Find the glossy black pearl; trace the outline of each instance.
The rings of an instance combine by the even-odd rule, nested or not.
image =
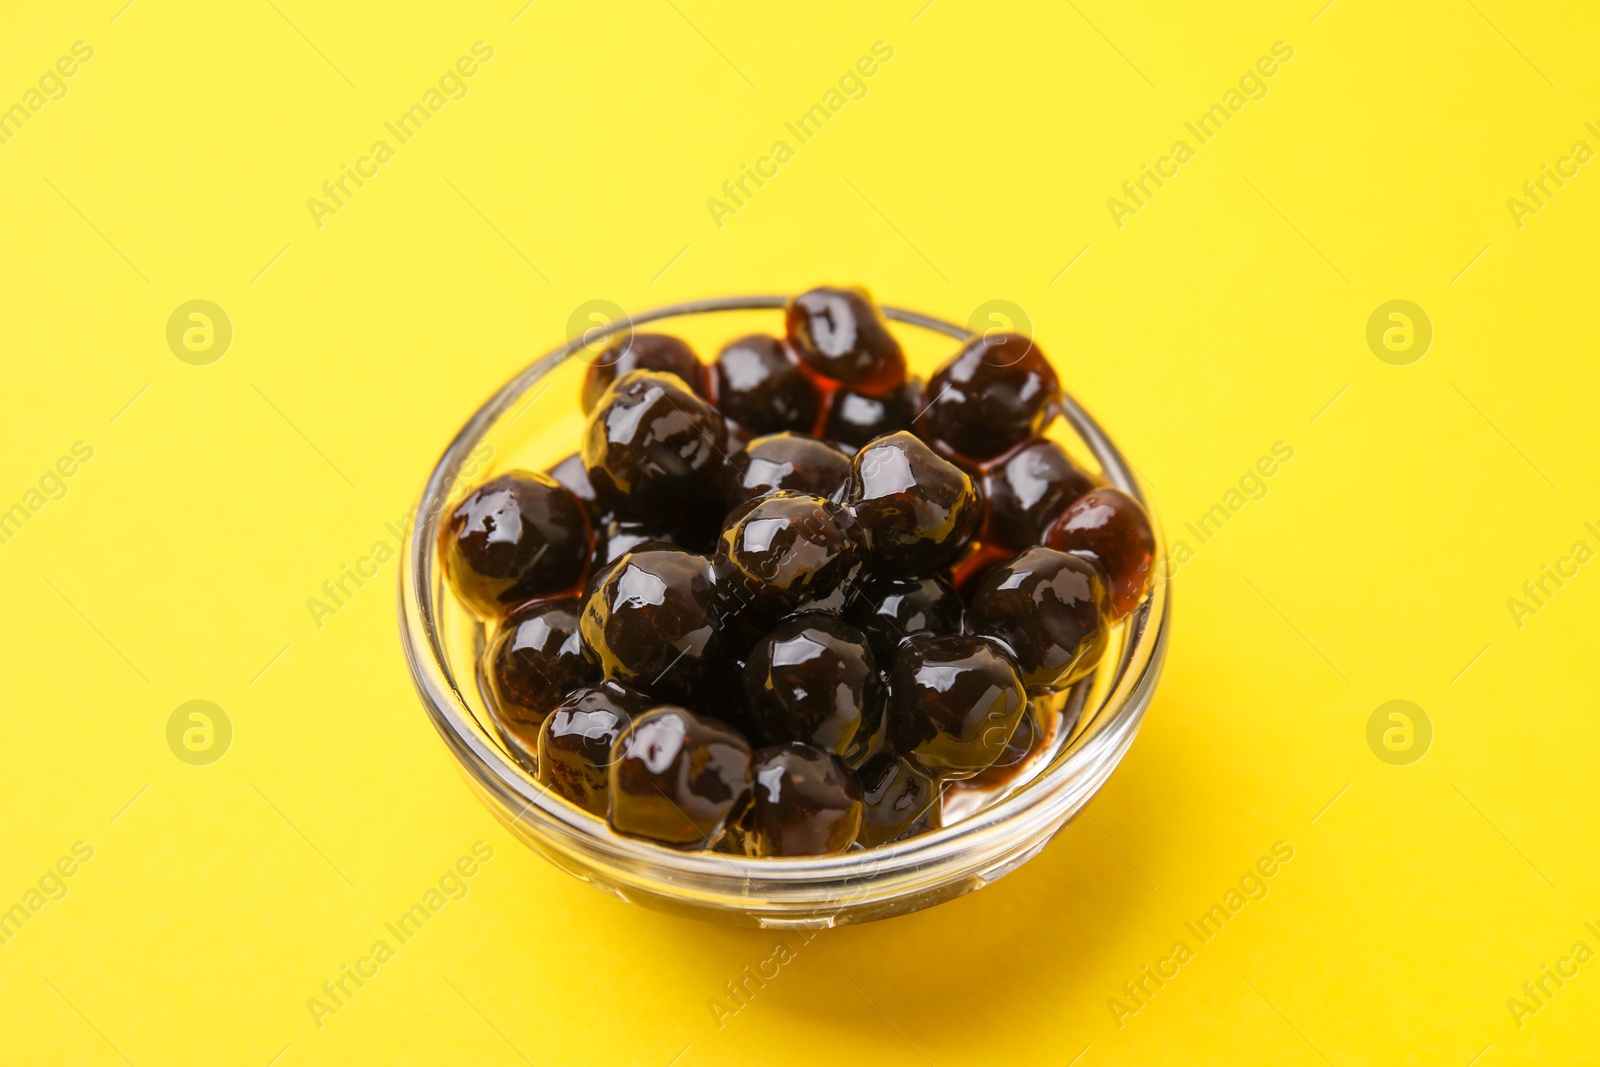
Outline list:
[[[469,493],[442,521],[440,535],[441,560],[445,575],[459,597],[480,614],[492,618],[516,603],[539,596],[570,591],[582,581],[589,557],[590,520],[582,501],[548,475],[513,470],[489,480]]]
[[[831,444],[800,434],[784,432],[755,438],[731,457],[731,472],[727,482],[726,502],[730,511],[747,501],[766,495],[775,489],[785,489],[835,499],[841,498],[850,473],[850,457]]]
[[[494,713],[503,733],[525,755],[536,750],[540,725],[571,691],[598,679],[598,671],[585,655],[579,631],[580,602],[572,597],[531,603],[518,608],[501,623],[483,656],[483,675],[493,699]]]
[[[865,290],[857,288],[816,288],[792,299],[786,309],[787,338],[801,358],[821,375],[863,392],[880,395],[896,389],[905,381],[906,365],[903,351]]]
[[[1108,640],[1110,621],[1109,597],[1102,570],[1089,559],[1039,545],[991,569],[975,585],[968,622],[973,632],[1001,641],[1012,651],[1025,685],[1032,690],[1058,690],[1089,674],[1098,663]]]
[[[645,370],[676,375],[693,391],[703,397],[707,392],[705,367],[685,341],[669,335],[637,333],[609,346],[596,355],[586,370],[582,390],[582,409],[586,414],[592,411],[608,387],[617,379],[634,370]]]
[[[1037,756],[1053,736],[1040,722],[1041,712],[1037,702],[1030,702],[1029,707],[1000,757],[989,767],[962,783],[962,787],[982,790],[995,789],[1006,785],[1025,771],[1033,758]]]
[[[582,452],[583,460],[598,499],[610,511],[622,517],[657,520],[700,505],[720,488],[720,471],[728,452],[727,427],[721,415],[674,376],[647,371],[632,371],[613,382],[587,420]]]
[[[687,547],[678,544],[676,535],[672,529],[653,522],[621,520],[613,516],[604,516],[594,525],[594,564],[597,573],[615,562],[628,552],[657,548]]]
[[[908,576],[931,573],[959,553],[981,520],[981,505],[971,480],[965,472],[941,457],[911,433],[901,432],[871,442],[855,455],[846,498],[862,528],[875,571],[882,574]]]
[[[725,609],[752,619],[766,619],[769,624],[803,607],[838,611],[863,565],[864,547],[859,526],[847,510],[827,498],[780,489],[732,513],[719,541],[714,561],[718,593]]]
[[[949,583],[935,576],[900,578],[871,575],[857,584],[846,605],[845,618],[865,634],[880,665],[892,665],[899,647],[906,639],[926,634],[953,634],[962,632],[964,607],[961,597]]]
[[[837,755],[805,744],[791,743],[756,750],[752,770],[754,802],[746,822],[746,850],[753,856],[798,856],[840,853],[854,841],[862,825],[862,793],[854,775]]]
[[[852,448],[858,448],[879,437],[901,431],[912,431],[922,395],[922,382],[912,378],[902,386],[881,396],[876,396],[844,388],[835,391],[826,421],[823,436]]]
[[[1059,443],[1045,439],[1035,439],[1026,443],[986,469],[981,479],[986,516],[980,539],[1013,552],[1019,552],[1040,542],[1046,525],[1067,506],[1094,487],[1094,480],[1074,464]]]
[[[1113,614],[1120,617],[1133,610],[1150,586],[1154,556],[1154,537],[1148,515],[1139,502],[1112,486],[1091,490],[1067,507],[1050,525],[1044,540],[1049,547],[1091,558],[1099,564],[1110,578]]]
[[[1027,706],[1027,696],[1016,664],[1003,648],[985,638],[969,635],[915,637],[900,647],[890,678],[891,697],[888,712],[890,748],[929,776],[944,779],[969,778],[1000,759]]]
[[[660,706],[637,716],[614,742],[608,773],[608,823],[614,831],[681,848],[706,848],[720,839],[730,819],[737,819],[750,803],[752,750],[745,738],[728,725],[675,706]]]
[[[726,417],[750,434],[759,435],[790,431],[810,431],[816,422],[821,403],[816,385],[781,340],[764,335],[751,335],[735,341],[724,348],[711,368],[717,405]]]
[[[585,647],[607,680],[636,688],[662,699],[690,700],[702,691],[708,671],[720,652],[716,631],[710,563],[704,557],[671,548],[639,550],[625,555],[606,572],[585,601],[579,627]]]
[[[646,695],[609,682],[575,690],[546,718],[538,734],[537,781],[587,811],[603,817],[607,808],[607,774],[615,741],[635,718],[654,706]]]
[[[909,837],[939,827],[939,783],[909,763],[885,752],[867,761],[856,772],[863,798],[863,821],[856,842],[868,848]]]
[[[862,632],[832,614],[807,612],[787,619],[753,646],[741,682],[749,718],[760,736],[773,743],[802,742],[835,753],[853,767],[881,744],[886,689],[877,663]]]
[[[1061,393],[1057,375],[1045,355],[1031,339],[1012,333],[990,333],[975,338],[932,376],[925,391],[926,403],[917,423],[921,435],[952,453],[973,461],[991,460],[1040,432],[1059,411]]]

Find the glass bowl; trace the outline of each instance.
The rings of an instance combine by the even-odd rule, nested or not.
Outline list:
[[[1155,529],[1156,580],[1144,603],[1118,625],[1099,668],[1057,701],[1063,713],[1052,739],[1000,789],[965,795],[957,822],[900,842],[836,855],[798,858],[751,858],[707,852],[684,852],[615,834],[599,819],[545,790],[510,751],[491,719],[476,666],[485,639],[481,624],[443,585],[438,550],[438,526],[446,505],[470,485],[508,469],[546,470],[576,450],[584,420],[577,401],[587,355],[639,325],[664,322],[704,355],[746,332],[782,333],[783,295],[707,299],[617,318],[595,326],[526,366],[471,416],[449,445],[426,483],[401,567],[401,638],[421,702],[474,791],[510,832],[564,870],[618,897],[664,911],[723,922],[774,928],[835,926],[907,913],[974,891],[1009,873],[1039,852],[1100,788],[1130,746],[1152,697],[1162,666],[1169,632],[1170,588],[1164,577],[1165,546],[1156,516],[1134,470],[1092,418],[1068,395],[1051,433],[1083,465],[1145,504]],[[971,334],[955,323],[885,306],[914,374],[925,377]]]

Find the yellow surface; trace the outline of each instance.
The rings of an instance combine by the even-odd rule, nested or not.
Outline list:
[[[784,5],[642,0],[609,10],[558,0],[346,8],[297,0],[10,5],[0,37],[0,102],[25,106],[1,147],[0,506],[26,509],[0,549],[7,738],[0,751],[0,902],[29,914],[0,949],[0,1057],[25,1064],[820,1063],[1592,1064],[1600,994],[1594,635],[1600,617],[1595,332],[1600,165],[1570,156],[1575,141],[1600,151],[1596,17],[1579,6],[1471,2],[1127,6],[1109,3]],[[1178,574],[1172,656],[1144,731],[1102,796],[1037,859],[987,891],[909,918],[791,941],[779,974],[734,1014],[707,1006],[746,966],[771,968],[779,936],[669,920],[586,889],[509,839],[470,795],[415,701],[396,637],[394,562],[317,626],[306,602],[390,535],[460,420],[526,359],[563,339],[572,310],[597,298],[640,309],[704,294],[797,290],[823,280],[863,280],[884,300],[960,319],[996,297],[1022,306],[1069,386],[1122,442],[1153,485],[1170,534],[1193,550]],[[167,347],[168,317],[196,298],[225,308],[234,338],[219,362],[191,366]],[[1368,317],[1395,298],[1424,308],[1435,334],[1421,361],[1392,366],[1367,346]],[[168,718],[191,699],[221,707],[234,733],[221,761],[191,766],[168,748]],[[1368,748],[1368,718],[1391,699],[1420,706],[1434,735],[1424,759],[1394,766]],[[418,133],[404,144],[385,131],[480,40],[493,50]],[[893,53],[807,144],[785,131],[882,40]],[[1204,144],[1186,129],[1278,43],[1293,49],[1220,130]],[[706,201],[782,139],[793,156],[720,227]],[[320,228],[306,202],[383,138],[394,152]],[[319,1026],[307,1000],[357,964],[377,972]],[[1107,208],[1145,164],[1178,170],[1132,214]],[[1205,945],[1186,928],[1242,882],[1249,899]],[[444,879],[438,913],[406,944],[385,929]],[[1522,191],[1548,164],[1577,172],[1539,206]],[[1150,965],[1178,972],[1146,1001],[1124,991]],[[1548,564],[1571,575],[1535,603],[1522,590]],[[1204,545],[1184,528],[1220,503],[1226,524]],[[1260,482],[1244,476],[1280,441],[1293,457]],[[82,40],[93,57],[27,95]],[[393,958],[361,963],[385,939]]]

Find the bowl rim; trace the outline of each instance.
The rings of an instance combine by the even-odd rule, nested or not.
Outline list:
[[[518,822],[532,818],[535,832],[616,870],[658,879],[664,870],[674,877],[673,887],[686,897],[734,893],[758,880],[770,889],[799,892],[839,884],[859,884],[887,870],[927,870],[1003,854],[1016,840],[1020,823],[1027,840],[1055,830],[1098,789],[1132,741],[1152,697],[1164,661],[1170,627],[1170,582],[1160,521],[1136,471],[1089,413],[1063,387],[1061,397],[1064,418],[1099,462],[1107,482],[1138,500],[1150,515],[1155,541],[1156,576],[1145,602],[1126,618],[1127,634],[1114,679],[1091,730],[1040,775],[1011,794],[955,824],[870,849],[816,857],[745,857],[702,851],[684,851],[611,832],[603,820],[552,794],[478,734],[482,727],[462,693],[445,654],[436,615],[443,582],[434,565],[437,530],[462,462],[484,435],[531,387],[585,347],[648,322],[721,312],[784,309],[789,296],[752,295],[691,300],[628,315],[575,337],[533,360],[492,394],[459,429],[428,476],[401,561],[399,600],[401,640],[413,680],[426,712],[474,786],[496,797]],[[886,319],[965,341],[975,335],[967,327],[899,307],[880,306]]]

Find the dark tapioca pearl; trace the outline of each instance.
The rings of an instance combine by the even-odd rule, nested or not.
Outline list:
[[[725,502],[730,510],[777,489],[785,489],[835,499],[841,498],[850,473],[850,457],[831,444],[808,436],[785,432],[755,438],[743,449],[732,455]]]
[[[1050,525],[1044,538],[1049,547],[1095,559],[1110,578],[1113,613],[1119,617],[1133,610],[1149,587],[1154,556],[1154,537],[1148,515],[1139,502],[1114,487],[1102,487],[1088,492],[1068,506]]]
[[[838,611],[863,565],[864,548],[859,527],[846,508],[822,497],[780,489],[731,513],[720,539],[714,561],[719,596],[730,611],[771,624],[800,608]]]
[[[629,553],[612,565],[587,598],[579,621],[585,649],[608,680],[637,688],[661,699],[691,700],[702,691],[709,669],[720,653],[713,613],[713,587],[708,559],[677,549],[648,549]]]
[[[862,823],[862,793],[853,773],[836,754],[804,744],[790,743],[756,750],[752,768],[754,802],[747,820],[746,847],[750,854],[760,856],[795,856],[832,854],[842,851],[855,840]]]
[[[899,432],[869,443],[854,456],[846,498],[861,525],[875,571],[881,574],[907,576],[931,573],[956,555],[971,536],[981,518],[981,505],[970,477],[908,432]]]
[[[937,577],[894,578],[872,575],[857,583],[846,606],[845,618],[865,634],[880,665],[888,666],[893,664],[899,645],[909,638],[926,634],[954,634],[962,631],[964,606],[960,597],[948,583]]]
[[[917,422],[920,435],[952,453],[978,462],[997,457],[1030,437],[1037,437],[1060,409],[1060,387],[1055,371],[1033,340],[1014,333],[993,333],[974,338],[930,379],[925,391],[925,405]]]
[[[598,671],[585,655],[579,631],[580,604],[574,597],[536,602],[519,607],[504,620],[484,653],[483,672],[492,698],[495,716],[504,733],[525,755],[536,750],[539,727],[570,691],[598,680]]]
[[[602,505],[619,516],[656,521],[703,504],[720,487],[719,474],[728,452],[727,428],[721,415],[674,376],[647,371],[630,371],[611,385],[590,415],[585,430],[582,455],[589,478]]]
[[[863,797],[863,820],[856,841],[864,847],[871,847],[903,839],[939,826],[939,783],[909,763],[883,752],[861,766],[856,773]]]
[[[1107,642],[1110,624],[1110,603],[1104,576],[1098,565],[1082,557],[1039,545],[990,570],[975,586],[967,622],[975,633],[996,639],[1012,650],[1025,685],[1034,690],[1058,690],[1089,674],[1098,663]]]
[[[583,579],[590,555],[590,526],[586,508],[573,493],[549,476],[517,470],[497,476],[473,490],[447,514],[440,530],[441,561],[446,576],[458,596],[481,615],[492,617],[518,603],[538,596],[573,591]]]
[[[763,335],[751,335],[735,341],[724,348],[711,368],[717,406],[726,417],[750,434],[759,435],[787,431],[810,431],[816,422],[821,401],[812,379],[801,367],[796,356],[778,339]]]
[[[859,288],[816,288],[792,299],[786,310],[787,337],[799,356],[820,374],[862,392],[881,395],[898,388],[905,380],[906,368],[904,353],[867,293]]]
[[[603,817],[607,807],[607,774],[615,741],[633,720],[653,706],[649,698],[641,693],[609,682],[574,690],[545,720],[538,735],[537,779],[554,792],[590,812]]]
[[[1074,464],[1059,443],[1045,439],[1033,439],[1009,453],[983,471],[982,485],[985,508],[985,523],[979,539],[1017,553],[1039,543],[1047,523],[1065,508],[1095,486],[1094,480]]]
[[[638,333],[601,351],[586,369],[582,392],[582,408],[586,414],[593,410],[606,390],[615,381],[635,369],[674,374],[698,395],[706,396],[706,369],[689,346],[680,339],[669,335]]]
[[[920,380],[912,379],[903,386],[879,397],[844,388],[838,389],[834,394],[825,425],[824,436],[853,448],[859,448],[875,438],[901,431],[912,431],[923,388]]]
[[[652,548],[686,547],[677,544],[676,536],[672,530],[659,524],[646,521],[628,521],[605,515],[596,523],[594,529],[594,566],[597,574],[629,552]]]
[[[615,831],[680,848],[703,848],[716,844],[730,820],[737,819],[750,802],[752,749],[746,739],[730,726],[674,706],[662,706],[638,715],[614,742],[608,772],[608,823]]]
[[[1030,762],[1054,737],[1052,729],[1044,724],[1046,715],[1054,717],[1055,713],[1040,708],[1038,701],[1031,701],[1029,707],[999,758],[989,767],[961,783],[959,787],[983,790],[993,789],[1003,786],[1024,772]]]
[[[984,638],[970,635],[915,637],[900,647],[890,678],[889,737],[892,750],[930,776],[943,779],[967,779],[1000,759],[1027,706],[1026,692],[1014,660],[1002,647]]]
[[[568,489],[593,512],[598,506],[598,500],[579,453],[572,453],[548,470],[549,475],[557,482]]]
[[[835,616],[810,611],[786,620],[754,645],[741,681],[747,710],[760,736],[773,743],[802,742],[835,753],[853,767],[881,744],[886,688],[864,633]]]

